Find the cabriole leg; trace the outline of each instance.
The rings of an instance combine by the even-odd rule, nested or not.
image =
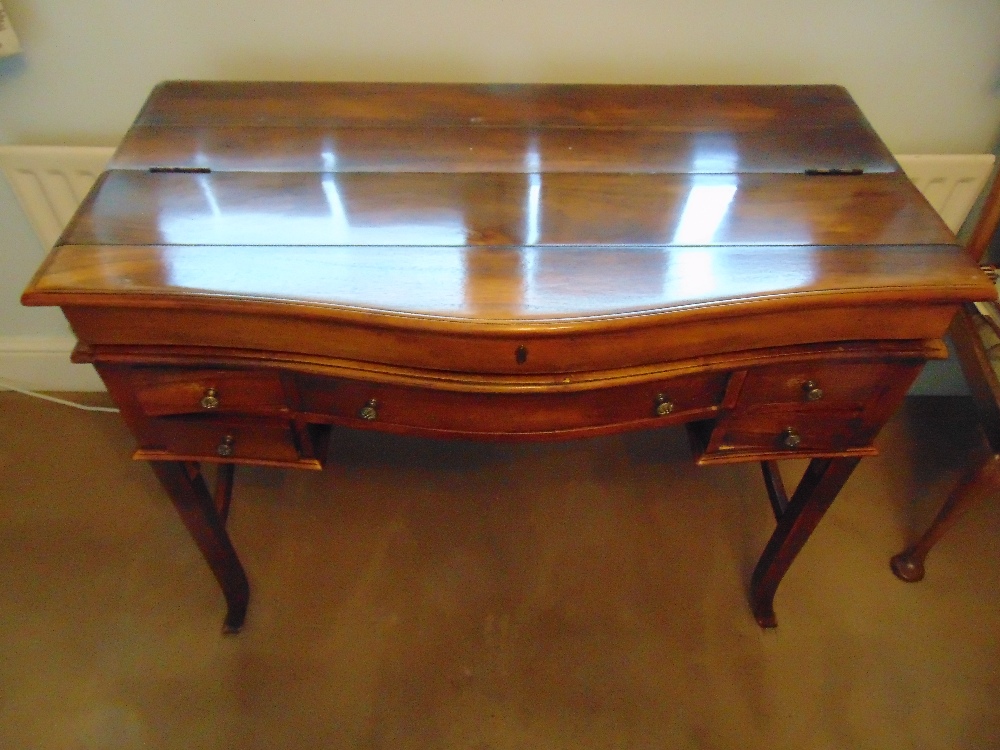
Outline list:
[[[201,475],[199,465],[193,462],[153,461],[151,465],[158,479],[169,495],[188,530],[222,589],[228,608],[223,629],[224,633],[238,633],[243,624],[249,600],[249,585],[244,571],[225,529],[225,522]]]
[[[905,582],[916,582],[922,580],[925,573],[924,564],[926,556],[939,539],[957,522],[959,518],[982,497],[985,491],[995,490],[1000,482],[1000,454],[993,454],[967,474],[952,491],[931,525],[917,542],[891,559],[891,568],[896,576]]]
[[[778,523],[754,571],[751,582],[751,605],[755,618],[761,627],[770,628],[777,625],[773,607],[773,598],[782,578],[858,463],[860,458],[836,458],[832,459],[812,459],[792,497],[778,519]]]

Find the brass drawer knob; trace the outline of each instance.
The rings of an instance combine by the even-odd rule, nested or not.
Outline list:
[[[372,421],[376,420],[378,416],[377,408],[378,404],[376,399],[370,399],[359,411],[358,416],[365,420]]]
[[[817,401],[823,398],[824,393],[822,389],[818,387],[815,381],[809,380],[803,384],[803,392],[807,401]]]
[[[205,409],[214,409],[218,407],[219,403],[217,392],[215,388],[208,388],[205,394],[200,401],[200,406]]]
[[[228,457],[233,454],[234,446],[234,439],[232,435],[225,435],[221,440],[216,449],[216,453],[221,457]]]
[[[672,402],[662,393],[656,395],[655,400],[654,411],[657,416],[664,416],[669,414],[673,411],[675,406],[673,402]]]
[[[798,448],[801,443],[801,436],[793,427],[787,427],[782,434],[782,443],[786,448],[793,449]]]

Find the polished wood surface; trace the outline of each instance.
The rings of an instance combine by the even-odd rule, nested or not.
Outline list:
[[[156,173],[135,170],[107,174],[91,197],[88,212],[71,225],[61,240],[65,244],[340,245],[430,247],[496,246],[634,246],[950,244],[953,238],[935,213],[930,213],[904,174],[821,176],[781,174],[683,175],[533,173],[529,175],[496,173],[323,174],[298,172]]]
[[[945,356],[941,337],[961,303],[992,297],[992,288],[902,172],[844,90],[835,86],[733,87],[215,83],[174,82],[157,87],[102,177],[23,296],[25,304],[61,306],[80,342],[74,359],[95,364],[140,445],[135,457],[154,462],[163,482],[220,582],[229,605],[227,629],[238,630],[246,610],[245,578],[224,526],[233,481],[227,467],[213,498],[200,478],[197,462],[321,468],[331,425],[423,436],[507,440],[550,440],[687,424],[699,464],[761,460],[779,525],[751,581],[752,608],[761,626],[774,626],[773,598],[784,573],[858,460],[875,452],[873,440],[927,359]],[[805,479],[788,499],[775,462],[789,457],[813,459]]]
[[[167,82],[156,89],[111,162],[114,170],[166,166],[211,168],[225,171],[404,172],[451,172],[690,173],[803,172],[808,169],[862,169],[866,172],[898,172],[898,166],[845,90],[835,86],[761,86],[466,85],[339,83],[235,83]]]

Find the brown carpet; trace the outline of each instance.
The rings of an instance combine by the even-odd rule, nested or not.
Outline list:
[[[864,461],[789,573],[776,597],[777,631],[759,630],[745,602],[749,574],[774,524],[756,465],[695,469],[683,429],[566,443],[522,446],[433,442],[337,431],[325,473],[239,470],[229,529],[252,580],[251,613],[241,636],[222,637],[223,601],[207,568],[145,464],[130,462],[131,438],[115,415],[85,413],[0,392],[0,746],[7,748],[545,748],[927,748],[1000,748],[1000,502],[977,507],[930,555],[926,581],[908,586],[891,576],[887,559],[924,527],[980,445],[969,403],[963,399],[913,398],[880,436],[882,456]],[[801,464],[785,472],[790,485]]]

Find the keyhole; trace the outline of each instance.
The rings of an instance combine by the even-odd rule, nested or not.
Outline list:
[[[520,345],[516,350],[515,356],[518,364],[524,364],[527,358],[528,352],[527,348],[523,345]]]

